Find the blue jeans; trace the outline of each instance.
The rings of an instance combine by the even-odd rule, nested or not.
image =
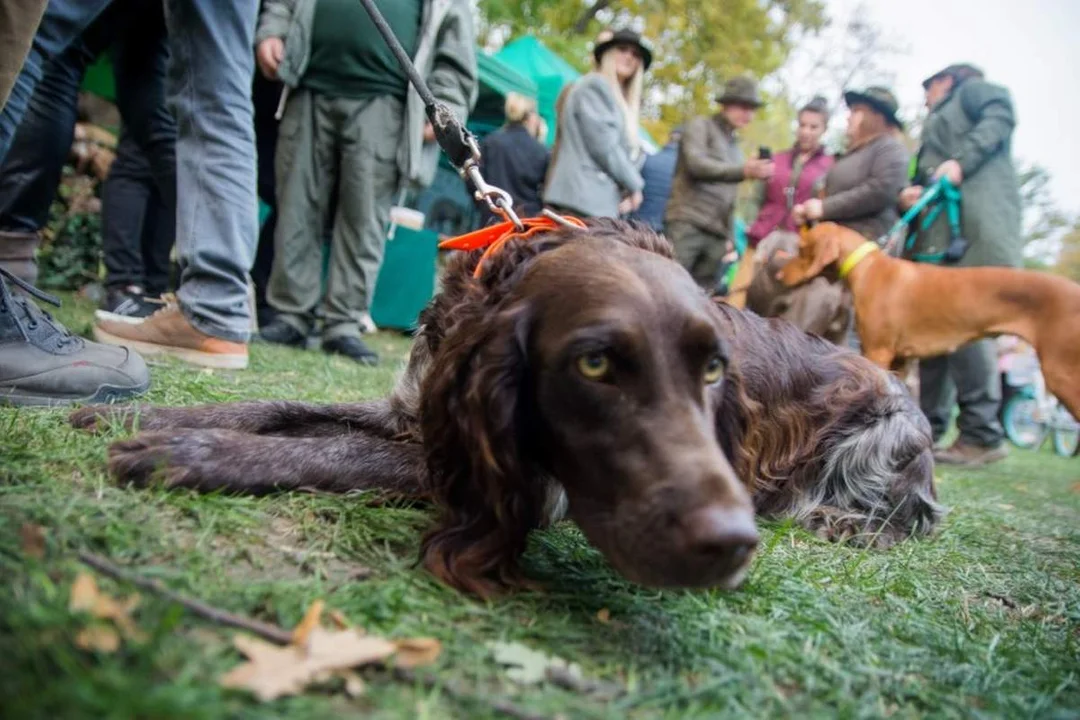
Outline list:
[[[227,340],[247,341],[251,323],[247,295],[247,274],[253,260],[257,236],[256,161],[250,81],[254,73],[254,36],[259,0],[166,0],[169,35],[169,98],[176,121],[176,239],[181,268],[181,284],[177,294],[185,316],[202,332]],[[41,77],[45,63],[63,52],[112,1],[108,0],[51,0],[10,98],[0,115],[0,162],[6,153],[14,132]],[[136,138],[145,149],[160,138]],[[147,153],[152,163],[163,170],[167,162],[156,163],[153,151]],[[143,103],[153,104],[154,99],[140,98]],[[125,103],[117,97],[122,114]]]
[[[0,230],[33,234],[44,227],[72,143],[73,129],[77,119],[78,92],[87,66],[113,45],[117,91],[125,122],[136,137],[147,138],[146,146],[156,152],[161,186],[175,194],[175,124],[164,105],[165,59],[165,29],[162,9],[147,0],[115,0],[93,23],[60,54],[49,61],[18,127],[0,171]],[[128,32],[134,26],[138,33]],[[104,231],[108,234],[108,219]]]

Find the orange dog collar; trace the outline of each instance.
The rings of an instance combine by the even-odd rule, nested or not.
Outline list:
[[[493,225],[443,241],[439,245],[439,249],[469,251],[486,248],[474,271],[474,277],[479,277],[484,261],[497,252],[512,238],[527,238],[565,226],[565,224],[545,216],[522,219],[523,230],[518,230],[513,222],[507,221]],[[567,216],[562,216],[566,222],[579,228],[585,228],[585,223],[578,218]]]

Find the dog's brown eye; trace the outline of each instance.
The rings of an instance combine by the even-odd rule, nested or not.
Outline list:
[[[718,356],[713,356],[706,365],[703,378],[706,384],[713,384],[720,381],[724,375],[724,361]]]
[[[590,352],[579,357],[577,361],[577,367],[580,373],[587,378],[593,380],[599,380],[606,376],[610,370],[610,360],[606,354],[601,352]]]

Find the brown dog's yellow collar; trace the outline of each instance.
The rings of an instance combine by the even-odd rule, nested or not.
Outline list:
[[[856,266],[871,253],[880,249],[876,242],[866,241],[843,260],[839,268],[839,279],[844,280]]]

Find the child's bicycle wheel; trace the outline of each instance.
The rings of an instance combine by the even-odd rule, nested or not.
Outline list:
[[[1050,429],[1045,418],[1041,418],[1037,400],[1026,392],[1020,392],[1008,400],[1002,414],[1003,425],[1005,433],[1010,442],[1021,449],[1036,449],[1042,445],[1045,440]]]
[[[1051,433],[1054,450],[1058,455],[1069,457],[1075,453],[1080,440],[1080,426],[1063,405],[1058,404],[1055,408],[1052,417],[1052,428]]]

